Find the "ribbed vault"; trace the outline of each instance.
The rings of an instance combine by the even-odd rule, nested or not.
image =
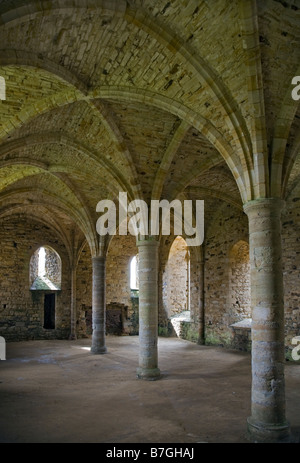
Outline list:
[[[131,199],[173,199],[182,194],[192,198],[218,198],[239,208],[247,201],[261,197],[284,197],[292,186],[298,182],[299,124],[298,103],[290,98],[292,76],[299,74],[299,1],[279,2],[271,0],[252,2],[245,0],[207,2],[174,0],[170,2],[143,0],[128,1],[100,0],[30,1],[1,1],[0,12],[0,75],[5,78],[7,86],[7,100],[0,102],[0,170],[1,212],[13,205],[22,208],[23,201],[31,201],[42,215],[43,207],[59,208],[73,224],[73,229],[80,229],[97,255],[99,248],[95,225],[97,219],[96,206],[101,199],[116,199],[119,191],[126,191]],[[225,18],[230,18],[230,31]]]

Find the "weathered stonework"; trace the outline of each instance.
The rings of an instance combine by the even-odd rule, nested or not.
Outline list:
[[[137,370],[137,377],[146,380],[157,380],[160,376],[160,371],[158,367],[158,329],[157,325],[158,315],[158,294],[157,290],[158,284],[158,249],[159,243],[154,239],[138,240],[139,256],[139,281],[140,285],[139,310],[139,335],[140,341],[139,362],[139,366]]]
[[[167,313],[169,318],[182,312],[190,309],[189,302],[189,252],[186,243],[183,238],[177,237],[171,247],[165,271],[163,277],[163,293],[164,309]]]
[[[299,297],[299,180],[300,176],[299,143],[300,118],[299,103],[290,97],[292,77],[299,75],[300,9],[299,1],[195,0],[116,0],[57,0],[49,1],[3,0],[0,4],[0,76],[6,80],[6,101],[0,101],[0,332],[7,340],[93,337],[93,351],[105,349],[106,306],[128,307],[125,332],[132,335],[141,331],[140,374],[145,377],[149,368],[157,373],[157,326],[161,335],[174,335],[171,317],[189,308],[179,330],[181,336],[194,342],[252,349],[254,378],[262,363],[256,354],[262,332],[271,338],[277,332],[275,353],[268,344],[263,360],[276,365],[273,383],[268,383],[264,372],[262,397],[256,382],[252,391],[253,415],[249,425],[258,440],[275,440],[270,429],[274,424],[280,437],[286,431],[284,405],[284,380],[277,367],[285,355],[291,360],[291,340],[300,333]],[[98,236],[95,225],[99,216],[96,210],[98,202],[105,199],[117,200],[119,192],[127,192],[129,199],[184,199],[205,199],[205,239],[202,248],[189,249],[189,266],[183,258],[183,246],[178,252],[173,266],[170,251],[176,236],[160,237],[156,255],[142,257],[142,268],[147,271],[146,261],[152,265],[151,283],[142,277],[139,296],[130,292],[129,262],[138,251],[134,236],[115,236],[109,244]],[[52,247],[60,257],[62,266],[61,289],[55,292],[55,329],[45,330],[43,316],[46,292],[30,290],[38,259],[30,259],[40,246]],[[265,223],[273,225],[274,241],[257,244],[253,223],[249,226],[243,205],[270,199],[286,201],[282,217],[282,235],[278,233],[279,225],[265,216]],[[263,426],[258,425],[257,402],[266,405],[263,393],[270,387],[271,409],[262,411]],[[248,328],[244,335],[235,324],[253,317],[252,346]],[[283,280],[273,267],[282,245]],[[270,317],[258,315],[258,306],[263,313],[262,301],[267,303]],[[47,276],[58,282],[56,270]],[[249,253],[252,267],[251,280],[249,285]],[[277,429],[280,414],[284,429]],[[276,390],[280,401],[272,400]],[[145,310],[148,303],[153,313]]]
[[[20,215],[15,217],[1,219],[0,236],[1,247],[0,252],[0,334],[8,341],[15,341],[35,339],[63,339],[68,337],[70,332],[70,287],[68,257],[63,243],[53,235],[53,231],[49,228],[28,220]],[[54,248],[62,260],[62,291],[56,292],[56,330],[47,330],[43,329],[44,321],[44,298],[48,291],[30,291],[30,260],[36,249],[45,243]]]
[[[247,217],[241,212],[229,206],[222,206],[217,211],[212,225],[208,228],[204,247],[205,257],[205,333],[206,344],[218,344],[228,346],[232,346],[232,332],[230,325],[249,317],[249,312],[247,308],[249,303],[248,285],[245,285],[245,280],[249,279],[242,271],[237,275],[232,275],[237,267],[234,257],[234,251],[241,241],[247,240]],[[233,285],[235,289],[235,296],[239,295],[237,299],[233,297]],[[243,269],[249,271],[246,265]],[[246,305],[241,301],[247,301]]]
[[[300,323],[300,292],[299,288],[300,268],[300,206],[300,190],[298,185],[293,191],[287,200],[285,210],[283,211],[282,224],[283,261],[284,293],[285,319],[285,342],[287,359],[288,357],[291,361],[292,339],[299,335]]]
[[[251,276],[252,324],[252,413],[248,421],[248,427],[250,435],[253,439],[263,440],[267,434],[269,440],[274,442],[286,439],[289,435],[289,424],[286,419],[285,410],[284,353],[284,314],[283,291],[282,256],[281,241],[281,217],[284,201],[275,198],[250,201],[245,207],[249,220]],[[272,243],[277,242],[276,248]]]
[[[105,287],[106,283],[106,257],[95,257],[92,259],[93,265],[93,279],[92,302],[92,325],[93,329],[92,336],[92,343],[91,352],[95,355],[107,353],[106,342],[106,291]]]

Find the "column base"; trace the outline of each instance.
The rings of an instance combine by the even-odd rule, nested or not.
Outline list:
[[[287,443],[291,442],[291,438],[290,427],[289,422],[282,425],[275,425],[256,422],[255,423],[250,416],[247,421],[248,427],[248,438],[251,442],[262,443]]]
[[[102,355],[107,353],[107,348],[105,347],[92,347],[91,350],[91,354],[94,355]]]
[[[159,368],[152,369],[138,368],[137,371],[137,378],[139,379],[151,381],[155,381],[159,379],[160,379],[161,375],[160,370]]]

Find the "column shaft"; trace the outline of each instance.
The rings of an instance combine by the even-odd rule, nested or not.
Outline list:
[[[271,442],[283,440],[289,435],[289,428],[285,414],[284,348],[284,316],[281,229],[281,213],[284,202],[278,199],[260,199],[246,204],[244,208],[249,218],[251,278],[252,330],[252,414],[248,421],[248,430],[252,440]]]
[[[158,241],[150,239],[148,240],[138,241],[139,255],[139,340],[140,344],[139,359],[139,367],[137,371],[137,375],[138,379],[153,380],[159,379],[160,371],[158,368],[158,349],[157,345],[158,339]]]
[[[105,343],[106,325],[106,311],[105,290],[106,278],[105,280],[106,270],[106,259],[103,257],[97,257],[93,259],[93,299],[92,303],[93,323],[92,346],[91,351],[92,354],[105,354],[107,351]]]
[[[72,266],[71,273],[71,327],[70,340],[76,340],[77,338],[77,329],[76,331],[77,324],[77,320],[76,299],[76,266]]]
[[[205,343],[205,297],[204,280],[205,276],[204,271],[205,271],[204,264],[204,259],[199,265],[199,271],[200,269],[199,276],[199,335],[198,344],[200,345],[204,345]]]

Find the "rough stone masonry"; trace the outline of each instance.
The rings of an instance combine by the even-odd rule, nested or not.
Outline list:
[[[299,102],[293,96],[298,90],[300,47],[300,1],[251,0],[215,1],[156,0],[63,0],[43,1],[9,0],[0,4],[0,207],[0,335],[7,341],[90,338],[93,354],[106,354],[106,307],[112,304],[128,307],[125,334],[140,336],[137,377],[147,380],[160,379],[158,335],[174,335],[172,316],[186,312],[190,315],[181,323],[180,335],[195,343],[252,350],[251,416],[245,422],[251,440],[275,442],[290,439],[290,425],[286,416],[284,367],[285,361],[292,361],[293,339],[299,335],[300,323],[300,220]],[[172,225],[170,236],[142,237],[122,236],[98,237],[96,204],[103,200],[112,200],[118,209],[119,192],[126,192],[129,201],[142,200],[149,206],[152,200],[205,200],[205,236],[201,246],[186,247],[188,235],[177,236]],[[41,248],[49,249],[46,259],[48,289],[31,289],[36,265],[35,257]],[[130,285],[130,261],[139,254],[139,290],[132,292]],[[251,326],[244,338],[232,326],[250,319]],[[57,262],[61,265],[61,285],[57,285]]]

